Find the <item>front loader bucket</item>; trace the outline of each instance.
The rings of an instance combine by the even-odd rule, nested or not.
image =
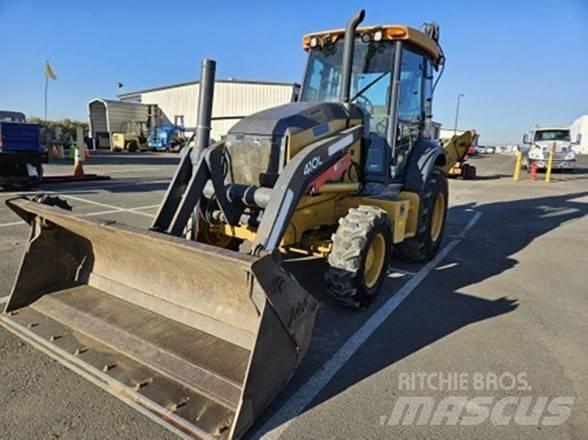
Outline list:
[[[22,199],[8,201],[9,206],[32,225],[32,232],[15,284],[1,319],[5,327],[75,371],[181,436],[192,438],[239,438],[292,376],[309,345],[318,303],[270,255],[254,257],[150,231],[141,230],[111,222],[100,222],[74,215],[68,211]]]

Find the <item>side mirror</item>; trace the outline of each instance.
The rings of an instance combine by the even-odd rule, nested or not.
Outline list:
[[[523,137],[523,143],[526,144],[530,144],[529,138],[528,134],[525,134]]]

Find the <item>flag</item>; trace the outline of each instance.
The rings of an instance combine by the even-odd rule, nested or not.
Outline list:
[[[50,78],[54,80],[57,78],[55,73],[53,69],[48,60],[46,60],[46,63],[44,73],[45,77]]]

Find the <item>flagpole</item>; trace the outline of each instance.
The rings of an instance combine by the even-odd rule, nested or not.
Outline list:
[[[49,78],[46,74],[45,76],[45,80],[46,78],[45,85],[44,104],[44,118],[46,122],[47,120],[47,107],[48,89],[48,82]]]

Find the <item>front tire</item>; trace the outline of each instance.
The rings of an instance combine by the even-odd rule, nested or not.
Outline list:
[[[128,152],[133,153],[137,152],[138,148],[138,146],[136,142],[134,141],[130,141],[132,142],[128,142],[126,148]]]
[[[332,248],[328,257],[329,269],[325,277],[327,284],[327,290],[331,297],[341,305],[351,309],[361,309],[367,307],[376,297],[386,274],[390,257],[392,240],[391,235],[391,221],[387,213],[383,209],[373,206],[361,206],[350,209],[347,215],[339,220],[339,226],[332,238]]]
[[[446,218],[448,197],[448,187],[446,174],[440,169],[435,167],[431,172],[425,185],[424,190],[421,195],[419,209],[419,218],[416,235],[400,243],[396,247],[396,254],[402,260],[410,262],[421,262],[431,260],[436,254],[442,241]]]

